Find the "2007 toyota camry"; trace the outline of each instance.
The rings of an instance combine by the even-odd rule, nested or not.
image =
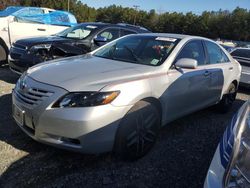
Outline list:
[[[232,58],[225,50],[211,40],[200,37],[172,34],[141,34],[127,36],[112,42],[86,55],[47,62],[33,67],[20,77],[13,92],[13,117],[24,132],[37,141],[63,148],[86,153],[99,153],[113,150],[119,156],[129,159],[136,159],[146,154],[152,147],[155,142],[161,126],[175,119],[203,108],[216,104],[221,110],[225,111],[229,109],[235,99],[240,76],[241,68],[237,61]]]

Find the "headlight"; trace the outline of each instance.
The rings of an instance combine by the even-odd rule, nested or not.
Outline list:
[[[117,91],[112,91],[114,92],[80,92],[70,93],[66,95],[57,101],[52,107],[54,108],[58,108],[77,107],[88,107],[102,105],[108,104],[112,102],[119,94],[121,92]]]
[[[227,169],[227,173],[225,175],[225,187],[228,188],[249,188],[250,186],[250,108],[249,101],[239,119],[239,126],[237,129],[237,133],[235,139],[235,143],[233,148],[233,152],[231,157],[231,161]]]
[[[41,49],[49,50],[51,48],[51,44],[40,44],[38,45],[33,46],[29,49],[29,53],[35,52]]]

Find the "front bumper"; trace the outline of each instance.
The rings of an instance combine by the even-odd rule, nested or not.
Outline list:
[[[22,74],[24,72],[30,67],[37,64],[42,62],[41,59],[32,54],[28,54],[27,51],[27,50],[20,49],[13,47],[11,47],[10,52],[8,57],[8,61],[10,69],[14,72],[18,74]]]
[[[52,104],[59,98],[64,95],[68,91],[52,86],[47,86],[47,88],[53,87],[53,94],[48,98],[35,107],[30,106],[23,102],[17,94],[15,87],[12,94],[13,105],[21,109],[24,113],[23,123],[22,125],[16,121],[20,128],[28,135],[35,140],[47,144],[61,148],[86,153],[101,153],[111,151],[113,148],[116,132],[121,119],[132,106],[116,107],[110,104],[96,107],[76,108],[51,108]],[[39,88],[46,84],[37,83]],[[29,81],[34,85],[34,80]]]
[[[28,69],[28,66],[23,66],[25,67],[18,65],[20,64],[19,60],[16,60],[12,59],[10,55],[8,57],[8,61],[9,67],[11,71],[16,73],[20,75]]]

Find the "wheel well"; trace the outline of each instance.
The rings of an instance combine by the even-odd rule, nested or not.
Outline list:
[[[5,42],[1,37],[0,39],[0,44],[3,45],[3,46],[7,52],[8,54],[9,52],[9,50]]]
[[[238,84],[237,80],[235,80],[231,83],[233,83],[237,89],[238,86]]]
[[[160,115],[162,121],[162,107],[161,102],[157,99],[153,97],[150,97],[142,99],[142,100],[149,102],[154,105],[157,109]]]

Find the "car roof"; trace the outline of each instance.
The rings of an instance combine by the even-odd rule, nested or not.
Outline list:
[[[96,22],[85,22],[83,23],[78,24],[81,25],[88,25],[97,26],[101,28],[106,27],[110,27],[110,26],[114,27],[125,28],[139,31],[150,32],[149,30],[145,28],[140,26],[134,25],[123,23],[114,24],[110,23]]]
[[[146,36],[161,37],[166,37],[179,39],[183,39],[187,38],[192,39],[192,38],[195,39],[200,39],[211,40],[203,37],[198,36],[186,35],[182,34],[166,33],[144,33],[142,34],[138,34],[141,35]]]

